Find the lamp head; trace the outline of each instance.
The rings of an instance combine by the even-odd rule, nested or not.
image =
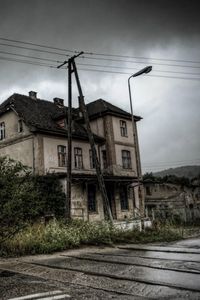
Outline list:
[[[135,77],[141,75],[145,73],[146,74],[150,72],[151,72],[152,68],[152,66],[148,66],[144,68],[139,71],[131,76],[131,77]]]

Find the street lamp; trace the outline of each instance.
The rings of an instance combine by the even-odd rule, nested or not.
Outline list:
[[[136,128],[134,120],[133,109],[132,101],[132,97],[130,85],[130,80],[131,78],[139,76],[143,74],[147,74],[147,73],[151,72],[152,68],[152,66],[148,66],[135,73],[128,78],[128,82],[129,96],[130,101],[131,115],[132,121],[133,137],[133,141],[135,146],[136,164],[137,174],[138,186],[140,190],[139,178],[140,180],[141,174],[140,162],[139,155],[139,147],[137,143],[137,138]]]
[[[151,72],[152,68],[152,66],[148,66],[144,68],[132,75],[128,78],[128,86],[129,92],[130,104],[132,119],[133,131],[134,133],[134,118],[133,113],[132,98],[130,84],[130,79],[134,77],[136,77],[143,74],[147,74],[147,73]]]

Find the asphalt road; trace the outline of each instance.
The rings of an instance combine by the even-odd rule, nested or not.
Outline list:
[[[67,251],[51,255],[30,256],[17,259],[4,259],[0,260],[0,300],[24,300],[28,299],[37,300],[41,299],[45,300],[68,299],[134,299],[200,299],[200,238],[195,238],[169,244],[161,245],[128,245],[118,246],[114,248],[102,248],[92,247],[79,250]]]

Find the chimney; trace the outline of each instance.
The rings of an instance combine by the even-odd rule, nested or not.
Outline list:
[[[29,97],[34,100],[37,100],[37,92],[33,91],[29,91]]]
[[[59,98],[55,97],[54,99],[53,97],[54,104],[58,106],[59,107],[64,107],[64,99]]]

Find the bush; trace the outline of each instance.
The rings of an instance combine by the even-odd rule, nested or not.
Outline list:
[[[180,232],[169,227],[163,227],[150,229],[146,229],[143,233],[138,230],[128,230],[118,229],[108,222],[91,222],[79,220],[80,221],[71,221],[67,223],[61,221],[53,220],[46,225],[44,224],[38,223],[31,225],[17,233],[12,239],[8,240],[3,244],[1,245],[0,252],[1,256],[16,256],[28,254],[38,254],[51,253],[56,251],[60,251],[72,248],[78,247],[81,245],[99,245],[103,244],[110,245],[114,243],[142,243],[158,241],[170,241],[182,238]]]
[[[7,157],[0,157],[0,243],[11,237],[28,224],[35,221],[40,217],[45,215],[47,213],[51,213],[58,217],[62,216],[64,213],[64,209],[65,195],[62,191],[58,178],[54,175],[40,176],[32,176],[30,170],[19,162],[13,160]]]
[[[34,185],[30,178],[30,173],[27,168],[20,163],[6,157],[1,157],[0,160],[0,242],[16,233],[19,230],[25,226],[25,221],[28,221],[36,216],[38,212],[36,207],[32,204],[37,202],[37,194],[34,188]]]

